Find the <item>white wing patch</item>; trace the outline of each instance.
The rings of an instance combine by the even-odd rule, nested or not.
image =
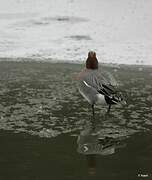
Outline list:
[[[85,81],[83,81],[84,83],[87,87],[92,87]]]

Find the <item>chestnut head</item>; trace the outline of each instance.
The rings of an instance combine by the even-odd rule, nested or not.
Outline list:
[[[94,51],[90,51],[88,54],[88,57],[86,61],[86,68],[89,69],[98,69],[98,61],[96,57],[96,53]]]

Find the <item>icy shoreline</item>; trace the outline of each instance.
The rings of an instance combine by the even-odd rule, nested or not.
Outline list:
[[[49,58],[47,59],[25,58],[7,58],[3,57],[5,58],[0,58],[0,63],[14,63],[12,62],[17,63],[41,63],[58,64],[67,64],[80,65],[84,65],[85,63],[85,58],[83,61],[81,60],[74,61],[70,60],[53,59]],[[99,63],[101,66],[117,68],[119,69],[121,67],[127,67],[129,68],[136,67],[140,69],[138,70],[143,70],[139,68],[151,68],[152,68],[152,65],[146,64],[131,64],[115,63],[109,63],[99,62]]]

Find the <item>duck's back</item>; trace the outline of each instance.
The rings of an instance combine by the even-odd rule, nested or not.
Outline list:
[[[84,81],[90,86],[96,89],[96,90],[100,90],[102,86],[102,84],[107,84],[108,82],[105,77],[101,74],[99,70],[95,70],[87,69],[80,75],[79,82],[84,82]]]

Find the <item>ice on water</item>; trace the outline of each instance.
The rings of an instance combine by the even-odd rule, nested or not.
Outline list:
[[[108,63],[143,64],[151,64],[151,50],[152,42],[151,44],[152,36],[151,31],[152,27],[151,22],[152,14],[151,10],[152,6],[152,1],[124,0],[111,1],[103,0],[105,1],[91,0],[61,0],[37,0],[0,0],[0,18],[1,22],[0,31],[0,57],[19,58],[30,58],[46,60],[47,59],[53,59],[61,61],[82,61],[86,56],[88,50],[92,49],[96,51],[100,61]]]

